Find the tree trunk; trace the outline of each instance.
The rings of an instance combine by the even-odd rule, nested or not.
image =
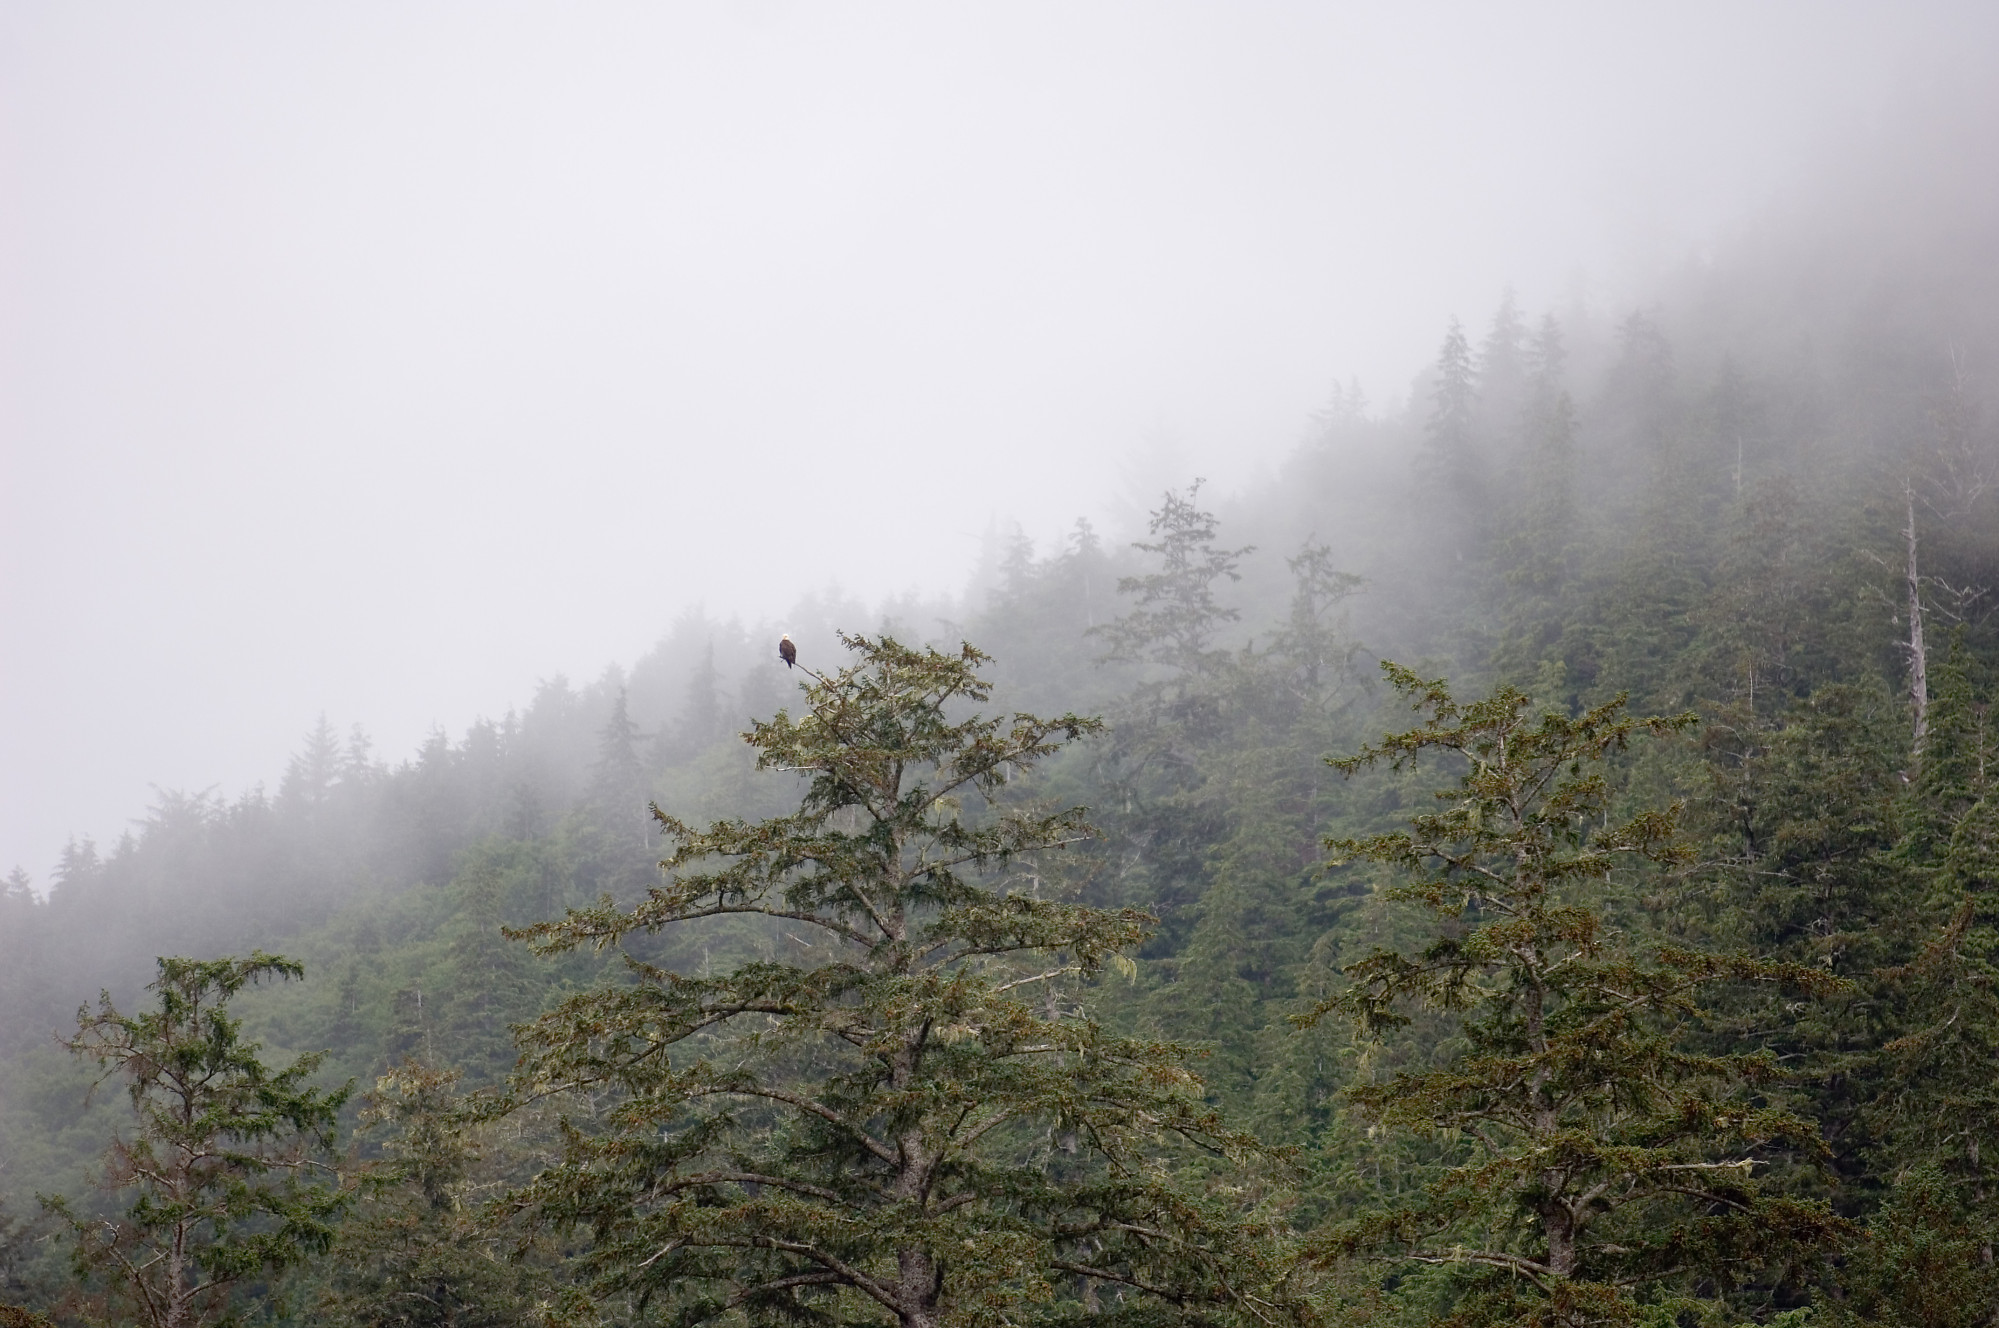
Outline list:
[[[187,1236],[187,1223],[176,1224],[172,1237],[167,1262],[163,1328],[192,1328],[194,1321],[191,1290],[187,1285],[185,1251]]]
[[[922,1250],[904,1249],[898,1252],[898,1276],[904,1307],[899,1317],[903,1328],[937,1328],[941,1321],[941,1278],[935,1260]]]

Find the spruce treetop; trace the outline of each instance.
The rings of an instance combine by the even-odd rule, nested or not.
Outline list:
[[[688,1324],[739,1314],[754,1323],[990,1324],[1070,1321],[1094,1312],[1137,1322],[1208,1322],[1255,1312],[1278,1281],[1279,1244],[1243,1224],[1228,1199],[1189,1191],[1169,1175],[1166,1158],[1192,1150],[1222,1169],[1265,1150],[1215,1116],[1177,1046],[1110,1035],[1086,1015],[1081,982],[1145,936],[1150,918],[1065,901],[1051,866],[1029,864],[1091,834],[1080,808],[1046,810],[1013,787],[1034,765],[1101,725],[1078,715],[985,717],[971,709],[990,697],[982,651],[910,649],[886,637],[847,636],[851,666],[807,681],[800,715],[782,711],[747,734],[763,768],[807,777],[798,811],[758,822],[726,820],[699,828],[657,813],[671,844],[663,882],[629,909],[606,903],[520,933],[545,952],[611,944],[641,931],[736,925],[741,959],[690,974],[628,958],[630,982],[578,995],[524,1030],[520,1094],[582,1094],[592,1105],[566,1125],[564,1158],[511,1201],[532,1224],[589,1231],[592,1302],[649,1304]]]

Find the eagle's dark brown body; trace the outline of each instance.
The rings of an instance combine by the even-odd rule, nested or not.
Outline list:
[[[778,647],[779,656],[789,668],[795,665],[797,654],[795,645],[787,634],[782,637]]]

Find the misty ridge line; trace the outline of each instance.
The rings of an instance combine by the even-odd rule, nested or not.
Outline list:
[[[764,30],[680,87],[649,80],[611,127],[589,122],[612,85],[593,78],[576,105],[489,100],[477,67],[450,66],[445,107],[400,44],[265,47],[273,32],[194,41],[195,24],[26,25],[20,107],[37,112],[21,197],[35,219],[32,295],[52,373],[22,384],[46,455],[21,474],[49,488],[13,528],[32,587],[14,661],[22,703],[16,839],[0,855],[45,877],[66,829],[110,836],[148,801],[145,783],[240,792],[284,769],[288,735],[318,709],[367,724],[397,757],[420,748],[427,722],[498,718],[558,665],[576,681],[651,644],[624,624],[656,557],[694,567],[700,556],[638,521],[639,494],[729,489],[728,455],[754,456],[799,508],[849,475],[810,475],[776,419],[808,413],[825,446],[931,478],[940,509],[961,480],[999,495],[952,516],[951,557],[923,585],[945,601],[989,510],[1034,513],[1018,492],[1031,472],[1075,474],[1074,509],[1137,529],[1166,486],[1272,468],[1332,366],[1357,369],[1377,396],[1421,360],[1455,309],[1476,343],[1503,273],[1588,341],[1564,293],[1575,271],[1585,304],[1618,311],[1658,296],[1683,316],[1698,300],[1668,286],[1687,235],[1745,283],[1786,265],[1732,262],[1752,246],[1838,248],[1837,227],[1913,245],[1984,172],[1937,183],[1992,116],[1888,112],[1873,147],[1838,115],[1785,101],[1781,137],[1758,114],[1727,121],[1709,95],[1752,111],[1801,79],[1845,107],[1876,93],[1803,57],[1869,29],[1869,54],[1962,25],[1938,12],[1902,23],[1848,12],[1799,21],[1733,17],[1718,45],[1690,15],[1662,25],[1653,74],[1743,67],[1757,41],[1782,54],[1753,79],[1712,81],[1699,109],[1649,97],[1632,124],[1633,57],[1607,29],[1525,18],[1436,33],[1466,64],[1422,60],[1408,79],[1387,21],[1304,57],[1347,23],[1299,15],[1301,45],[1266,51],[1228,19],[1160,18],[1167,29],[1242,60],[1189,85],[1168,45],[1132,50],[1119,24],[1076,16],[1096,43],[994,47],[953,101],[987,129],[961,155],[912,151],[894,104],[929,76],[828,23],[827,40],[885,76],[864,106],[814,101],[804,139],[783,132],[799,88],[844,89],[833,70],[762,61]],[[680,194],[680,126],[645,114],[699,86],[750,112],[747,143],[721,120],[693,178],[757,176],[751,198],[786,201],[728,243],[742,193]],[[720,531],[706,539],[734,586],[711,595],[752,619],[788,603],[788,572]],[[1150,421],[1188,440],[1181,465],[1153,469],[1115,517],[1086,502],[1114,492],[1110,455]],[[150,697],[99,675],[102,723],[71,687],[121,648],[78,607],[96,601],[146,640]],[[414,91],[416,135],[388,109],[343,117],[329,70],[382,60],[385,90]],[[877,612],[895,552],[847,532],[845,575]],[[1370,50],[1388,62],[1354,72],[1389,95],[1349,123],[1336,67]],[[694,358],[666,353],[682,295],[711,301]],[[263,158],[279,123],[325,132],[338,151]],[[1024,123],[1013,73],[1045,63],[1058,96]],[[565,550],[528,557],[491,533],[524,523],[566,533]],[[146,188],[175,226],[122,225],[121,180]],[[546,613],[543,632],[511,628],[481,572]],[[1570,129],[1618,150],[1592,191],[1566,188],[1606,163],[1563,147]],[[1437,120],[1468,80],[1496,91],[1473,119]],[[245,544],[271,551],[225,585],[205,576]],[[716,247],[639,224],[663,203]],[[604,142],[648,143],[646,126],[671,129],[657,156],[605,154]],[[313,609],[264,581],[282,563],[288,582],[323,586]],[[1085,47],[1138,82],[1110,99]],[[1047,147],[1112,170],[1042,174]],[[955,183],[941,211],[918,183],[934,161]],[[183,295],[197,285],[213,320],[187,337]],[[553,165],[563,188],[489,194]],[[115,134],[142,87],[149,134]],[[306,488],[283,481],[315,456],[339,459]],[[244,96],[270,114],[216,117],[217,97]],[[1607,42],[1616,59],[1569,61],[1572,40]],[[795,163],[831,194],[783,195]],[[747,279],[717,282],[685,267],[691,253]],[[1569,77],[1593,85],[1587,117],[1570,113]],[[174,695],[214,714],[255,720],[188,723]],[[165,558],[116,557],[141,532]],[[263,77],[316,49],[298,82]],[[147,58],[156,37],[187,56],[183,65]],[[583,65],[557,60],[553,86],[573,86]],[[238,41],[267,52],[263,63],[225,58]],[[1036,346],[1057,368],[1020,380]],[[384,669],[385,642],[423,642]],[[1274,55],[1286,76],[1242,78]],[[994,239],[973,261],[953,237]],[[1529,93],[1528,67],[1562,76]],[[348,521],[395,537],[351,540]],[[957,138],[950,115],[919,129]],[[1494,42],[1526,64],[1493,65]]]
[[[524,707],[471,721],[458,741],[438,727],[398,764],[382,763],[362,722],[340,737],[323,715],[277,781],[276,803],[313,802],[333,782],[405,773],[454,759],[518,761],[526,781],[545,784],[558,805],[584,796],[590,735],[615,719],[655,753],[688,753],[705,732],[689,711],[728,703],[741,726],[773,711],[790,696],[772,644],[787,629],[819,659],[837,655],[837,632],[863,624],[922,643],[953,642],[997,599],[1021,594],[1032,581],[1068,560],[1102,560],[1095,582],[1081,582],[1083,632],[1121,611],[1116,582],[1138,565],[1139,531],[1107,542],[1081,517],[1044,555],[1016,521],[989,521],[965,590],[955,597],[892,594],[872,608],[834,588],[802,597],[789,616],[746,627],[737,618],[715,619],[699,608],[685,612],[628,668],[614,663],[578,689],[561,673],[540,681]],[[1583,396],[1615,409],[1619,395],[1662,391],[1679,372],[1657,300],[1610,325],[1579,301],[1529,320],[1507,288],[1477,341],[1451,318],[1435,361],[1413,377],[1408,391],[1375,411],[1357,378],[1336,381],[1285,463],[1215,504],[1232,529],[1253,522],[1287,472],[1322,466],[1334,453],[1360,483],[1392,492],[1402,480],[1431,478],[1448,452],[1490,451],[1480,463],[1519,468],[1533,460],[1512,441],[1533,426],[1529,416],[1572,381],[1593,385]],[[1119,504],[1128,514],[1177,485],[1197,490],[1199,478],[1165,473],[1186,461],[1171,447],[1132,454]],[[1236,593],[1255,616],[1240,629],[1239,645],[1276,626],[1283,608],[1276,575],[1285,555],[1268,550],[1247,565],[1250,583]],[[156,803],[132,824],[137,831],[225,813],[231,802],[215,785],[195,793],[155,786]],[[73,836],[52,877],[58,883],[97,858],[95,835]],[[1702,260],[1678,279],[1683,300],[1716,278],[1712,260]],[[1738,373],[1734,352],[1707,352],[1696,373]],[[245,808],[268,799],[261,779],[238,797]],[[45,894],[17,864],[11,889]],[[135,842],[130,828],[115,841],[114,854]],[[1963,374],[1961,355],[1951,348],[1951,373]],[[1353,549],[1353,566],[1367,565],[1365,549]],[[1302,535],[1301,545],[1319,538],[1316,525]]]
[[[631,667],[609,664],[597,678],[576,688],[563,673],[539,680],[527,705],[471,721],[457,740],[437,726],[401,761],[383,761],[363,721],[352,722],[343,736],[323,712],[277,780],[274,798],[259,779],[233,800],[240,810],[272,800],[279,806],[316,803],[336,782],[362,782],[454,759],[488,759],[500,752],[573,801],[585,793],[583,744],[575,735],[629,722],[635,739],[659,752],[687,752],[706,730],[687,712],[731,698],[741,729],[792,699],[772,645],[784,630],[812,648],[807,660],[837,658],[839,631],[869,630],[932,645],[956,641],[987,601],[1021,593],[1030,581],[1068,558],[1103,562],[1082,584],[1084,629],[1115,617],[1122,606],[1116,582],[1137,568],[1142,529],[1106,544],[1088,519],[1079,516],[1044,557],[1018,521],[989,520],[964,591],[952,598],[902,592],[871,607],[833,588],[803,596],[789,615],[745,627],[738,618],[715,619],[699,608],[684,612]],[[226,814],[233,802],[216,784],[196,791],[151,785],[156,801],[113,842],[112,853],[127,851],[148,830]],[[1373,414],[1357,377],[1334,383],[1327,402],[1308,419],[1299,450],[1322,448],[1341,432],[1392,424]],[[1167,473],[1186,464],[1178,448],[1132,453],[1119,506],[1135,512],[1161,492],[1141,493],[1147,476],[1198,494],[1204,480]],[[1482,351],[1487,377],[1507,379],[1517,372],[1519,316],[1508,288]],[[97,861],[97,835],[72,835],[53,876],[58,884]],[[1415,404],[1434,391],[1435,368],[1416,375],[1406,396],[1389,402],[1388,411],[1407,410],[1401,429],[1413,433],[1422,427]],[[46,894],[17,863],[10,888]],[[1241,643],[1253,642],[1257,630],[1246,630]],[[1544,316],[1543,337],[1555,316]]]
[[[1334,386],[1283,463],[1215,504],[1228,539],[1259,547],[1225,590],[1245,642],[1282,620],[1287,600],[1286,559],[1315,542],[1368,587],[1350,608],[1355,631],[1378,654],[1435,653],[1473,668],[1487,667],[1481,646],[1431,635],[1465,565],[1466,547],[1386,514],[1424,510],[1426,489],[1447,474],[1462,493],[1494,485],[1485,501],[1517,501],[1564,449],[1573,449],[1575,507],[1617,546],[1662,472],[1674,431],[1723,434],[1715,462],[1738,495],[1779,474],[1821,485],[1883,463],[1877,453],[1948,390],[1962,392],[1972,413],[1991,388],[1988,318],[1996,290],[1978,221],[1999,206],[1927,157],[1892,163],[1905,193],[1888,212],[1827,205],[1854,196],[1851,174],[1768,214],[1726,246],[1692,256],[1629,314],[1609,321],[1580,298],[1530,316],[1507,289],[1489,319],[1468,328],[1451,318],[1433,360],[1387,410],[1373,409],[1356,379]],[[688,711],[729,702],[732,726],[786,698],[766,637],[788,629],[815,658],[827,653],[834,627],[877,622],[926,641],[982,632],[1006,619],[1001,603],[1041,579],[1073,577],[1062,630],[1079,640],[1122,610],[1116,582],[1134,566],[1133,531],[1104,542],[1084,522],[1046,551],[990,522],[980,564],[956,600],[904,594],[871,607],[829,591],[802,599],[791,618],[752,628],[686,613],[627,672],[616,664],[579,690],[559,676],[543,683],[524,708],[468,724],[460,741],[437,729],[397,769],[415,774],[457,761],[490,762],[512,748],[524,783],[548,789],[523,801],[516,823],[537,824],[582,795],[597,735],[624,695],[624,720],[655,757],[691,751],[700,729]],[[321,725],[286,765],[273,806],[324,785],[330,771],[385,773],[360,725],[342,740]],[[1000,683],[1039,703],[1111,703],[1128,676],[1090,664],[1051,687],[1047,678],[1009,679],[1002,649]],[[1161,491],[1187,485],[1198,471],[1170,453],[1136,457],[1121,502],[1134,528]],[[210,790],[162,792],[138,833],[219,815],[232,804]],[[51,874],[57,885],[99,860],[95,843],[74,838]],[[1773,391],[1798,396],[1791,420],[1769,418]],[[1899,383],[1878,359],[1890,353],[1910,366]],[[1561,438],[1548,431],[1557,400],[1569,411]],[[29,896],[43,891],[19,866],[13,888]],[[241,797],[244,811],[267,796],[261,782]],[[1933,212],[1914,204],[1925,196],[1946,204]]]

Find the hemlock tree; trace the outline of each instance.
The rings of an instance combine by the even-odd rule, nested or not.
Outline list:
[[[1621,867],[1684,862],[1672,808],[1614,822],[1601,762],[1638,732],[1671,733],[1692,720],[1629,717],[1620,699],[1577,715],[1529,715],[1530,698],[1510,688],[1462,706],[1441,683],[1388,663],[1383,668],[1424,722],[1332,764],[1344,772],[1438,756],[1463,773],[1408,830],[1331,843],[1342,859],[1383,863],[1410,876],[1391,895],[1420,904],[1439,920],[1437,938],[1417,953],[1380,951],[1346,970],[1351,984],[1305,1020],[1342,1013],[1365,1035],[1405,1022],[1411,1004],[1456,1013],[1462,1031],[1445,1063],[1349,1090],[1350,1101],[1372,1125],[1413,1131],[1451,1144],[1452,1163],[1405,1204],[1387,1206],[1316,1238],[1325,1261],[1374,1258],[1453,1271],[1454,1323],[1612,1324],[1635,1320],[1641,1303],[1694,1287],[1711,1294],[1755,1269],[1792,1267],[1840,1229],[1824,1207],[1761,1193],[1754,1174],[1767,1148],[1813,1153],[1817,1136],[1806,1122],[1758,1103],[1754,1089],[1779,1073],[1770,1055],[1702,1055],[1685,1049],[1682,1030],[1702,1018],[1702,989],[1728,982],[1827,992],[1838,980],[1813,968],[1699,954],[1664,944],[1642,957],[1608,919]]]
[[[765,924],[779,956],[695,975],[628,960],[631,982],[577,996],[522,1031],[521,1095],[589,1093],[593,1110],[565,1123],[565,1158],[513,1199],[530,1222],[590,1230],[594,1298],[655,1303],[693,1324],[736,1313],[755,1323],[1019,1324],[1076,1321],[1089,1314],[1131,1323],[1220,1322],[1256,1304],[1283,1256],[1279,1239],[1238,1219],[1239,1196],[1190,1194],[1170,1178],[1168,1159],[1192,1151],[1225,1181],[1261,1147],[1216,1118],[1178,1046],[1110,1036],[1079,1005],[1080,985],[1145,935],[1146,916],[1064,903],[1028,863],[1090,835],[1079,808],[1052,812],[1010,797],[1009,781],[1100,724],[1087,718],[985,717],[969,711],[989,696],[981,651],[912,650],[886,638],[842,637],[856,662],[804,686],[809,709],[796,720],[783,710],[747,735],[763,768],[810,776],[799,811],[757,823],[726,820],[698,829],[656,812],[672,846],[665,882],[629,911],[606,904],[523,932],[543,953],[614,944],[630,934],[746,917]]]
[[[43,1204],[69,1222],[75,1234],[74,1266],[80,1279],[104,1282],[112,1306],[126,1311],[117,1321],[166,1328],[240,1322],[229,1301],[237,1284],[277,1275],[326,1250],[349,1197],[321,1158],[329,1148],[351,1086],[329,1091],[308,1085],[321,1056],[304,1055],[278,1071],[266,1066],[227,1010],[229,999],[259,980],[301,978],[300,964],[258,951],[244,959],[159,958],[156,1011],[121,1014],[105,994],[96,1010],[80,1009],[78,1031],[62,1043],[74,1054],[96,1060],[107,1075],[124,1075],[138,1121],[133,1137],[116,1142],[106,1157],[104,1188],[126,1198],[123,1210],[103,1217],[79,1214],[61,1199],[43,1197]]]

